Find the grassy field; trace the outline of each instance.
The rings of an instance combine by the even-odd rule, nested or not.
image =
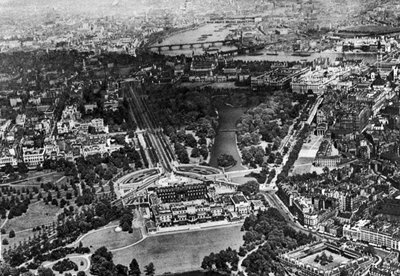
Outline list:
[[[115,227],[112,227],[95,232],[87,236],[82,239],[82,244],[85,246],[90,248],[93,252],[102,246],[106,246],[110,250],[122,247],[133,243],[141,239],[141,233],[139,229],[134,229],[133,233],[123,232],[118,233],[114,231]]]
[[[211,153],[210,165],[214,167],[218,167],[217,158],[222,154],[228,154],[233,156],[237,163],[234,167],[227,169],[227,171],[234,171],[246,169],[241,164],[241,158],[239,154],[236,142],[236,134],[234,131],[230,132],[224,132],[224,130],[234,130],[236,127],[236,123],[240,117],[244,114],[246,108],[224,108],[219,110],[220,119],[219,120],[219,129],[217,133]]]
[[[321,136],[319,136],[311,135],[311,136],[307,138],[305,143],[303,145],[298,158],[294,164],[294,168],[292,174],[292,175],[303,174],[312,172],[313,165],[311,164],[314,162],[316,154],[322,141],[323,140]]]
[[[42,202],[31,204],[27,212],[21,216],[8,220],[4,227],[7,234],[2,237],[7,239],[9,241],[9,245],[3,246],[3,249],[7,249],[27,240],[29,237],[33,237],[35,233],[32,230],[33,227],[49,224],[56,220],[56,215],[60,209],[52,205],[46,205]],[[10,230],[14,230],[16,232],[16,236],[13,238],[8,237]],[[0,223],[2,224],[4,221],[3,219]]]
[[[258,182],[257,181],[254,177],[233,177],[231,180],[236,183],[240,184],[244,184],[250,181],[254,181]]]
[[[48,206],[41,201],[40,202],[30,205],[27,212],[21,216],[12,219],[7,222],[4,228],[8,231],[12,229],[16,232],[25,230],[29,229],[30,230],[34,227],[43,225],[51,223],[56,220],[56,215],[61,209],[50,204]]]
[[[18,245],[19,243],[29,239],[29,237],[33,237],[35,233],[29,230],[21,232],[15,234],[17,235],[13,238],[9,238],[9,231],[7,231],[7,234],[2,236],[2,239],[6,238],[9,242],[9,245],[2,245],[2,250],[3,250],[15,247],[14,246],[14,245]]]
[[[113,252],[115,263],[120,263],[128,266],[132,258],[136,258],[141,266],[142,271],[148,263],[153,262],[156,269],[156,274],[161,274],[167,272],[179,272],[196,270],[200,269],[201,264],[203,257],[213,252],[218,252],[225,249],[230,246],[232,248],[238,250],[239,246],[243,244],[242,237],[244,233],[240,231],[241,225],[237,226],[181,233],[158,236],[153,236],[149,237],[140,243],[136,245],[120,251]]]
[[[311,170],[312,164],[315,158],[305,157],[301,157],[297,159],[294,165],[292,175],[295,175],[309,173]]]

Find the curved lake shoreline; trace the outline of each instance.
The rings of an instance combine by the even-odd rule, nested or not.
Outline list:
[[[218,167],[218,161],[217,163],[218,156],[225,153],[226,154],[232,155],[237,162],[235,166],[229,168],[227,171],[234,171],[246,169],[241,163],[241,159],[239,151],[238,151],[236,135],[236,123],[245,112],[248,108],[240,107],[230,107],[226,106],[218,110],[219,114],[219,126],[217,132],[211,152],[210,165],[214,167]]]

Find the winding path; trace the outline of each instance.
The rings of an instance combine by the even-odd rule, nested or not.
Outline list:
[[[90,258],[90,256],[93,254],[86,254],[82,255],[68,256],[65,258],[71,259],[69,260],[78,259],[85,259],[87,263],[86,267],[82,270],[81,268],[78,270],[85,271],[89,271],[91,263]],[[61,260],[61,259],[42,265],[45,267],[51,267],[55,264]],[[79,265],[78,266],[79,268]]]
[[[118,226],[118,224],[114,224],[112,225],[104,226],[104,227],[90,231],[86,233],[81,236],[75,241],[73,243],[69,244],[69,246],[73,246],[77,244],[81,241],[87,236],[103,230],[111,228],[114,228]]]
[[[0,184],[0,186],[8,186],[20,183],[25,181],[37,179],[39,177],[43,177],[59,173],[57,172],[48,172],[50,173],[46,173],[39,175],[25,178],[16,180],[14,181]],[[36,184],[24,184],[24,186],[39,186]]]
[[[252,250],[248,252],[247,252],[245,256],[239,258],[238,267],[238,273],[242,272],[243,274],[243,275],[247,276],[247,273],[242,264],[245,259],[251,254],[255,252],[259,249],[259,247],[263,246],[266,242],[265,240],[264,242],[258,245]]]
[[[5,226],[9,219],[8,220],[9,211],[7,210],[6,214],[6,218],[0,227],[1,230],[4,226]]]

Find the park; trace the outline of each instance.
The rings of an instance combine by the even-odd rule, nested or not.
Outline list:
[[[223,154],[227,154],[232,156],[237,161],[236,165],[235,165],[226,170],[229,171],[234,171],[246,169],[241,165],[241,157],[237,147],[236,130],[236,123],[244,113],[246,109],[241,107],[237,108],[233,107],[224,107],[219,110],[219,128],[216,135],[213,147],[211,152],[211,156],[210,165],[218,168],[218,157]]]
[[[145,265],[152,261],[157,269],[157,274],[161,274],[171,272],[182,272],[198,270],[204,257],[212,252],[218,252],[225,249],[230,246],[232,248],[237,250],[243,242],[242,238],[244,233],[240,231],[242,225],[236,225],[217,228],[212,228],[204,230],[184,232],[150,236],[138,243],[130,247],[123,248],[122,250],[113,250],[114,259],[116,263],[127,265],[131,262],[132,258],[136,258],[141,265]]]

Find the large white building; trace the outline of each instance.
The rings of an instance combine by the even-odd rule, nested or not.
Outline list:
[[[330,67],[326,69],[318,68],[314,71],[310,71],[301,76],[297,78],[292,80],[291,85],[292,91],[295,93],[308,93],[309,90],[316,94],[323,94],[327,85],[332,82],[344,75],[348,74],[351,70],[340,67]]]
[[[23,150],[23,161],[29,166],[35,166],[43,164],[45,156],[45,152],[44,148],[33,149],[24,147]]]
[[[372,245],[381,246],[392,249],[399,250],[400,248],[400,237],[397,229],[395,229],[391,226],[385,226],[378,229],[368,226],[369,221],[359,221],[359,223],[352,227],[348,224],[343,227],[343,236],[350,240],[367,242]]]
[[[5,149],[2,151],[0,151],[0,167],[4,167],[7,164],[11,164],[9,165],[16,166],[17,164],[17,160],[14,149]]]

